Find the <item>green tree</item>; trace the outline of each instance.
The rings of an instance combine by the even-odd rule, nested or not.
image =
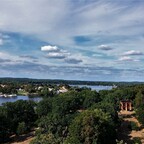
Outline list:
[[[27,131],[25,122],[20,122],[19,124],[18,122],[17,133],[19,135],[23,134]]]
[[[36,110],[37,113],[39,117],[45,116],[49,114],[52,110],[52,99],[50,98],[46,98],[44,99],[38,103]]]
[[[136,96],[135,99],[135,107],[136,115],[139,121],[143,126],[144,124],[144,96],[142,92],[140,91],[139,91]]]
[[[110,117],[111,116],[106,113],[105,113],[101,110],[96,109],[93,111],[88,111],[88,110],[81,113],[75,118],[70,126],[69,131],[70,131],[70,135],[65,142],[65,143],[76,144],[92,144],[96,143],[97,144],[105,144],[110,143],[112,144],[115,140],[115,129],[113,125],[112,121]]]
[[[140,105],[136,110],[136,115],[140,123],[144,126],[144,104]]]
[[[134,103],[135,103],[135,107],[136,109],[140,107],[140,106],[144,104],[144,96],[142,92],[140,90],[136,95]]]
[[[50,133],[51,134],[42,134],[37,137],[30,142],[30,144],[60,144],[61,139],[60,141],[60,139],[55,137],[54,135]],[[62,143],[61,142],[61,144],[62,144]]]
[[[101,101],[101,102],[93,104],[90,108],[92,110],[96,109],[100,109],[104,112],[110,114],[111,117],[114,123],[117,124],[118,122],[118,114],[116,108],[116,106],[112,103],[110,103],[105,101]]]
[[[96,91],[92,91],[88,89],[89,90],[84,90],[80,92],[80,95],[84,98],[83,105],[84,110],[85,109],[89,108],[92,104],[99,102],[101,100],[99,95]]]
[[[11,129],[11,131],[15,133],[17,133],[17,128],[19,123],[24,122],[26,123],[27,130],[28,128],[29,130],[34,123],[37,117],[36,113],[35,112],[35,103],[33,101],[29,101],[19,100],[17,101],[12,103],[10,102],[4,104],[3,106],[6,110],[7,111],[7,115],[8,119],[12,120],[11,121],[11,125],[10,123]]]
[[[6,142],[8,140],[11,133],[11,131],[10,127],[11,121],[8,117],[7,115],[7,111],[4,107],[0,106],[0,143]]]

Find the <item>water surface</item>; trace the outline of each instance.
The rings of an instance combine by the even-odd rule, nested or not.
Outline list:
[[[109,86],[97,85],[69,85],[72,86],[76,86],[81,87],[79,88],[86,87],[91,88],[91,90],[96,90],[97,92],[101,90],[110,90],[114,87],[113,86]]]
[[[15,97],[0,97],[0,105],[2,105],[2,103],[10,102],[14,102],[18,100],[32,100],[38,102],[43,99],[40,97],[35,97],[25,96],[19,95]]]

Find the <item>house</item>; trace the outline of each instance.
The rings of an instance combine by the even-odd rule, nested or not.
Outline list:
[[[56,92],[59,93],[63,93],[68,92],[68,89],[65,88],[65,86],[63,86]]]

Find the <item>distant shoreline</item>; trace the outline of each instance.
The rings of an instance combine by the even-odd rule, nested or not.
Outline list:
[[[117,85],[118,86],[129,85],[133,85],[144,84],[144,82],[136,82],[138,81],[130,82],[123,82],[119,81],[121,82],[111,81],[93,81],[77,80],[70,80],[54,79],[41,79],[25,78],[17,78],[3,77],[5,78],[0,78],[0,83],[12,83],[14,82],[19,83],[23,83],[28,84],[26,83],[39,84],[41,83],[46,84],[60,84],[75,85],[94,85],[109,86]]]

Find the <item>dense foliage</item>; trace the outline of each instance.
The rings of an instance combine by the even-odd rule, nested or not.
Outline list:
[[[144,113],[143,115],[144,107],[144,86],[140,85],[120,87],[110,90],[104,90],[97,92],[85,87],[81,88],[75,87],[70,87],[67,85],[65,85],[69,91],[65,93],[57,93],[57,89],[63,85],[60,86],[48,84],[31,82],[31,83],[26,84],[26,82],[21,84],[20,83],[8,84],[8,80],[5,85],[6,86],[1,85],[0,92],[5,93],[11,93],[15,90],[22,89],[19,91],[23,92],[36,94],[43,96],[43,100],[37,103],[30,101],[25,101],[21,100],[11,103],[6,103],[0,106],[0,143],[8,141],[11,135],[20,135],[29,132],[32,128],[37,128],[36,133],[36,137],[30,144],[107,144],[105,143],[116,144],[116,131],[120,121],[118,117],[119,106],[120,100],[130,100],[132,101],[139,121],[144,125]],[[49,89],[53,89],[52,91]]]
[[[5,141],[10,138],[8,137],[13,134],[17,134],[15,135],[21,134],[27,131],[29,131],[34,124],[34,123],[37,118],[37,116],[34,109],[35,107],[35,103],[31,101],[26,101],[20,100],[13,103],[9,102],[2,105],[4,106],[0,106],[0,119],[1,117],[0,126],[0,142]]]
[[[81,113],[76,117],[75,118],[71,124],[69,129],[70,133],[66,141],[66,143],[75,144],[82,144],[80,143],[87,144],[94,144],[92,143],[101,144],[114,143],[116,137],[115,136],[115,129],[114,124],[109,114],[105,113],[100,109],[96,109],[92,111],[85,111]]]

